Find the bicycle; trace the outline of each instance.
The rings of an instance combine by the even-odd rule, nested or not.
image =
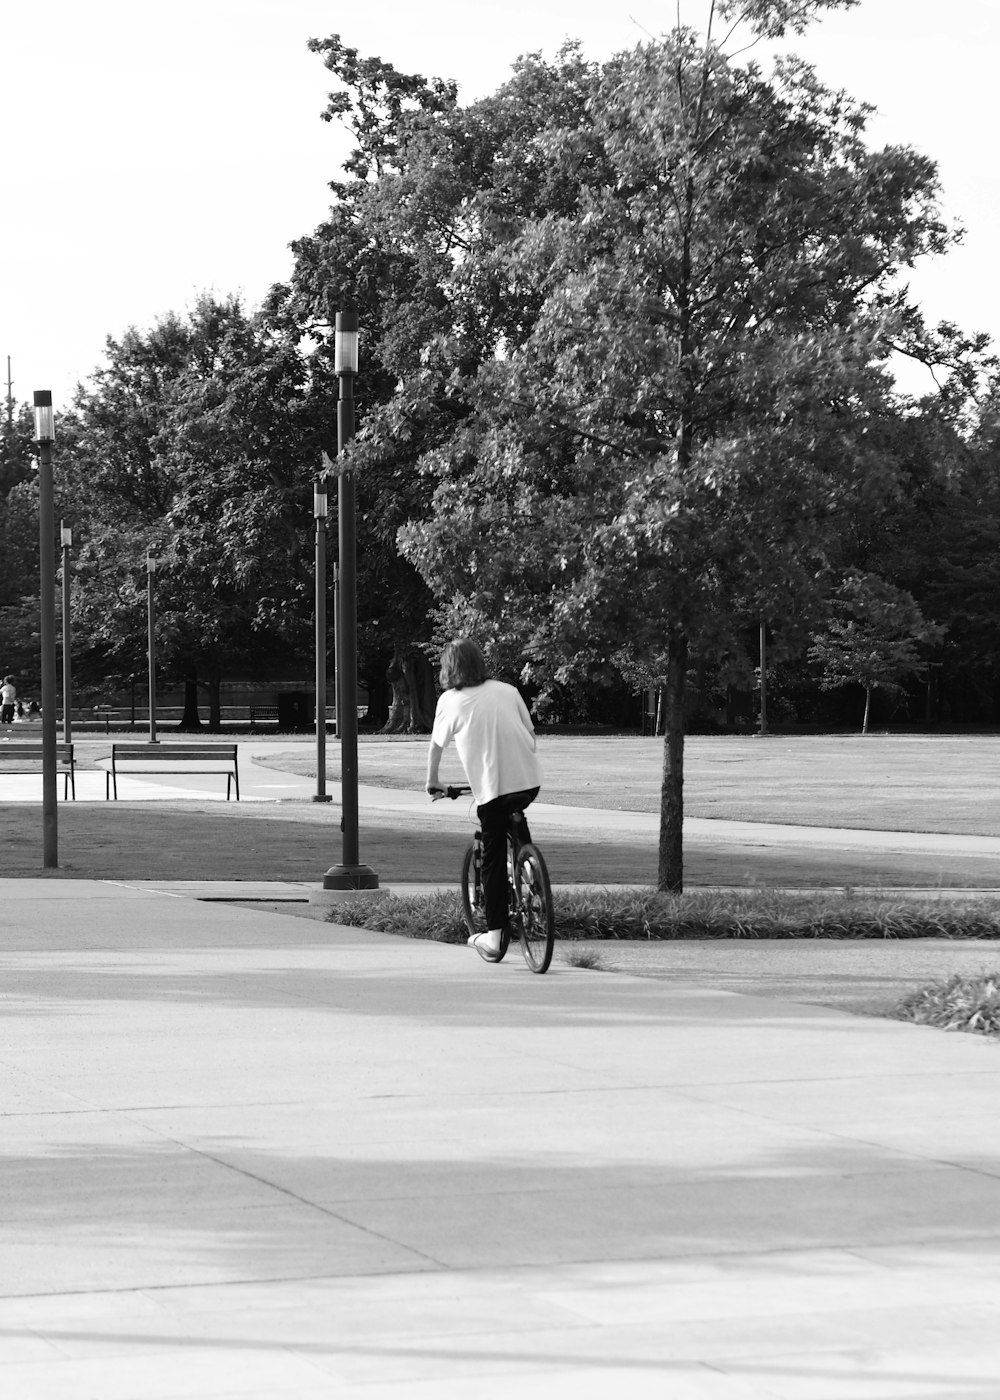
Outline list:
[[[520,828],[524,813],[513,810],[508,817],[507,867],[509,905],[507,925],[502,932],[500,949],[495,961],[500,962],[508,951],[511,929],[517,930],[526,964],[533,973],[543,974],[549,969],[553,953],[555,928],[551,882],[543,855],[534,843],[520,841]],[[477,827],[474,837],[464,856],[461,875],[461,895],[464,921],[471,936],[486,931],[485,904],[482,875],[482,831]],[[445,787],[445,794],[452,800],[472,792],[468,785]]]

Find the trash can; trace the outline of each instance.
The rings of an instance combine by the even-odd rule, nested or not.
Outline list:
[[[313,723],[314,707],[313,696],[304,692],[284,692],[277,695],[278,723],[279,730],[291,730],[311,727]]]

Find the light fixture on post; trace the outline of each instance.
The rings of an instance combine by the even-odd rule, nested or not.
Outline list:
[[[326,793],[326,689],[327,673],[326,538],[328,507],[327,486],[327,473],[333,466],[325,451],[322,455],[323,475],[317,477],[314,487],[315,553],[315,700],[316,742],[316,792],[312,801],[323,803],[332,801],[332,796]]]
[[[341,463],[338,478],[339,571],[338,646],[341,753],[342,823],[342,864],[329,868],[323,880],[324,891],[352,891],[378,889],[378,877],[370,867],[360,864],[358,820],[357,639],[356,570],[356,496],[353,470]],[[339,383],[338,420],[338,456],[342,456],[355,435],[354,384],[359,365],[357,312],[345,311],[336,314],[335,333],[335,370]]]
[[[55,556],[52,454],[54,441],[54,419],[51,391],[34,391],[35,436],[39,449],[39,535],[42,749],[42,779],[43,863],[45,868],[56,868],[58,864],[58,832],[56,750],[56,716],[57,706],[55,626]]]
[[[157,565],[157,558],[152,551],[148,551],[146,559],[147,581],[148,667],[149,743],[157,743],[156,689],[155,612],[154,581]]]
[[[72,547],[72,529],[60,521],[60,532],[62,551],[62,670],[63,692],[63,742],[70,743],[72,736],[71,635],[70,602],[70,551]]]

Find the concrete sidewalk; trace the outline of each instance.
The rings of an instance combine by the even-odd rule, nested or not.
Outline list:
[[[0,1253],[0,1395],[17,1400],[140,1400],[357,1396],[436,1400],[620,1396],[677,1400],[839,1400],[996,1395],[1000,1361],[1000,1049],[993,1042],[698,987],[559,968],[535,978],[516,957],[490,968],[464,950],[93,882],[0,881],[5,910],[2,968],[3,1249]]]

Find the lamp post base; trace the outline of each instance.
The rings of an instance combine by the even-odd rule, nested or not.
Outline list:
[[[377,874],[367,865],[341,865],[332,866],[326,873],[323,879],[323,890],[374,890],[380,888]]]

